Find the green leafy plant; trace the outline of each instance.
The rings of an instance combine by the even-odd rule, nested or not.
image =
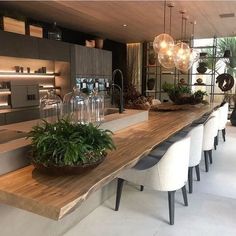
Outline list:
[[[199,97],[208,96],[208,95],[206,91],[197,90],[196,93],[195,91],[193,95],[196,97]]]
[[[68,120],[61,119],[56,123],[52,124],[45,121],[40,125],[33,127],[31,131],[28,135],[28,138],[31,138],[32,142],[32,152],[33,150],[32,160],[33,162],[42,164],[45,166],[74,166],[94,163],[99,160],[106,155],[106,151],[116,149],[111,136],[112,132],[108,130],[104,130],[100,129],[92,124],[73,124]]]
[[[175,103],[178,104],[194,104],[202,102],[203,96],[206,95],[207,95],[207,93],[200,90],[199,90],[194,93],[193,94],[189,86],[183,85],[173,86],[175,85],[171,84],[165,82],[162,86],[163,91],[168,93],[169,98]]]

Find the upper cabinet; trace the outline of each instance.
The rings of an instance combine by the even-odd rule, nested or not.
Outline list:
[[[27,36],[3,31],[0,30],[0,56],[6,56],[17,57],[28,58],[48,60],[63,61],[70,62],[70,44],[64,42],[46,39],[41,39]]]
[[[104,50],[94,48],[90,48],[83,46],[78,45],[74,45],[72,48],[72,54],[71,52],[72,57],[71,61],[75,60],[74,61],[75,71],[75,75],[90,76],[111,76],[112,72],[112,52]]]
[[[0,55],[3,56],[21,57],[28,58],[39,58],[38,47],[38,42],[37,38],[35,38],[23,35],[13,33],[5,32],[0,30]]]
[[[70,44],[64,42],[46,39],[38,39],[38,43],[39,59],[51,60],[64,61],[70,61]]]

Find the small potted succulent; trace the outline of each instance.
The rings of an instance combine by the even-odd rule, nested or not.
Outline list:
[[[108,150],[113,150],[115,147],[111,135],[111,131],[99,129],[99,128],[91,123],[87,124],[79,124],[72,123],[67,119],[62,119],[57,122],[52,124],[44,120],[43,123],[32,128],[28,135],[32,142],[32,152],[30,156],[32,164],[40,171],[49,174],[55,175],[74,174],[78,174],[93,168],[100,164],[105,159]]]

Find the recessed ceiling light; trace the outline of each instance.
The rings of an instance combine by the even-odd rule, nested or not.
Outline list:
[[[123,27],[127,27],[128,25],[127,24],[123,24]]]
[[[235,17],[235,14],[233,13],[225,13],[218,15],[222,18],[226,18]]]

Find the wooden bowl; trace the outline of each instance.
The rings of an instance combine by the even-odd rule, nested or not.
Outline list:
[[[43,164],[34,162],[31,158],[31,163],[34,165],[35,169],[44,174],[56,176],[69,175],[78,175],[84,173],[93,169],[103,162],[105,160],[106,156],[107,155],[104,155],[97,161],[90,164],[79,165],[75,166],[67,166],[69,165],[61,166],[46,166]]]

